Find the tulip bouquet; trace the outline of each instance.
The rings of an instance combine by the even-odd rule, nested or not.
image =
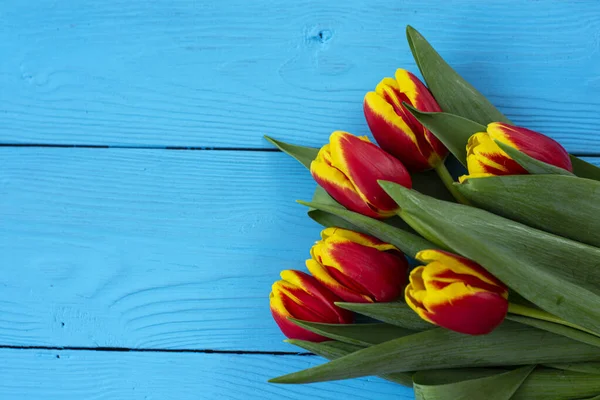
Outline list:
[[[408,26],[406,38],[426,85],[410,72],[398,69],[394,78],[385,78],[364,99],[364,115],[378,146],[363,137],[337,130],[320,150],[266,139],[307,167],[318,185],[311,202],[303,202],[310,217],[325,227],[305,263],[309,273],[294,270],[283,271],[270,296],[271,312],[289,342],[331,360],[323,365],[272,379],[275,383],[308,383],[373,375],[414,388],[416,399],[600,399],[600,169],[568,153],[558,142],[531,130],[514,125],[474,88],[461,78],[417,31]]]

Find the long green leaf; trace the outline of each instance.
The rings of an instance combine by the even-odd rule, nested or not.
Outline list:
[[[533,370],[536,366],[525,366],[514,370],[488,376],[456,382],[440,384],[436,383],[436,376],[432,376],[428,371],[418,372],[413,376],[415,395],[416,400],[472,400],[477,398],[489,400],[510,400],[521,385]]]
[[[566,170],[538,160],[522,152],[517,149],[497,140],[494,140],[496,144],[516,162],[531,174],[551,174],[573,176],[573,174]]]
[[[570,371],[548,369],[543,369],[535,370],[524,383],[519,388],[511,400],[570,400],[584,397],[593,396],[600,393],[600,378],[596,375]]]
[[[309,208],[308,212],[308,216],[316,222],[325,227],[337,227],[361,232],[361,229],[347,221],[331,213],[313,208]],[[312,201],[315,203],[326,204],[329,206],[338,208],[345,211],[345,208],[332,198],[321,186],[317,185]]]
[[[511,399],[536,400],[569,400],[597,393],[600,377],[588,373],[582,374],[575,366],[573,370],[559,371],[539,367],[532,371],[523,384],[519,386]],[[461,397],[455,397],[450,384],[463,382],[467,379],[479,379],[493,376],[498,376],[508,371],[497,368],[491,369],[477,368],[470,371],[461,369],[422,371],[416,373],[413,377],[416,382],[423,383],[433,386],[438,386],[434,389],[447,389],[452,395],[440,398],[444,399],[453,400]],[[482,388],[480,394],[475,394],[469,399],[490,399],[488,389],[495,385],[492,380],[489,386]],[[577,366],[586,365],[595,363],[580,363],[578,364],[553,364],[559,367],[572,365]],[[426,399],[435,399],[434,394],[442,395],[444,393],[436,390],[437,393],[427,393],[431,396]],[[415,392],[417,387],[415,382]]]
[[[382,186],[399,205],[401,217],[426,238],[444,243],[455,252],[477,262],[524,297],[546,311],[575,324],[600,333],[600,269],[597,264],[600,259],[600,249],[547,233],[476,208],[440,201],[389,182],[381,182]]]
[[[478,207],[539,229],[595,246],[600,246],[600,182],[592,180],[573,177],[552,175],[511,175],[470,179],[456,187],[469,201]]]
[[[437,137],[459,161],[463,166],[467,167],[467,155],[466,148],[468,140],[474,133],[486,131],[486,126],[460,116],[443,112],[422,112],[407,104],[403,105],[411,112],[414,117]]]
[[[330,360],[337,359],[363,348],[345,343],[330,341],[319,343],[297,340],[287,340],[288,343],[295,345]],[[383,375],[380,377],[392,382],[400,384],[407,387],[412,387],[412,372],[401,372],[399,373],[392,373]]]
[[[351,378],[369,375],[380,375],[393,372],[417,371],[430,369],[524,365],[543,363],[600,361],[600,349],[561,336],[513,322],[506,321],[489,335],[472,336],[464,335],[440,328],[433,329],[390,341],[358,351],[328,363],[302,371],[273,379],[274,383],[307,383]]]
[[[563,325],[538,319],[516,315],[508,314],[507,319],[534,327],[540,329],[567,337],[571,339],[597,347],[600,347],[600,337],[584,332],[580,330]]]
[[[409,306],[404,303],[395,302],[387,303],[353,303],[339,302],[335,304],[340,307],[393,325],[414,331],[422,331],[434,328],[434,326],[420,318]]]
[[[574,174],[579,177],[584,178],[595,180],[600,180],[600,168],[595,165],[589,163],[575,156],[572,155],[570,156],[571,160]]]
[[[419,192],[441,200],[456,202],[453,196],[449,191],[434,170],[427,171],[411,174],[412,184],[413,189]]]
[[[310,164],[316,157],[318,153],[319,149],[315,148],[297,145],[290,144],[280,141],[274,139],[270,137],[265,135],[264,138],[280,150],[296,159],[298,161],[308,169],[310,169]]]
[[[414,58],[429,88],[443,111],[458,115],[479,123],[485,125],[491,122],[511,122],[498,110],[478,91],[464,79],[451,67],[445,61],[426,40],[419,32],[408,25],[406,32],[409,45]]]
[[[600,362],[588,362],[584,363],[563,363],[545,364],[546,366],[558,369],[571,371],[584,373],[596,375],[600,375]]]
[[[378,344],[414,333],[416,331],[385,323],[351,324],[328,324],[305,321],[289,318],[293,323],[303,328],[333,340],[341,341],[342,342],[359,346],[369,346],[374,344]]]
[[[436,248],[438,247],[419,236],[397,227],[392,226],[384,222],[344,209],[325,204],[321,204],[298,201],[300,204],[335,215],[355,226],[361,231],[376,237],[385,242],[393,244],[410,257],[414,257],[418,251],[425,249]]]

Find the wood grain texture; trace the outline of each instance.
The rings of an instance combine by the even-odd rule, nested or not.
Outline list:
[[[344,397],[358,400],[385,399],[406,400],[414,398],[410,389],[376,378],[369,378],[310,385],[274,385],[266,382],[269,378],[316,365],[324,361],[318,357],[278,356],[254,355],[126,353],[78,351],[42,351],[0,350],[0,397],[4,400],[54,400],[111,400],[115,399],[146,400],[211,400],[220,399],[229,400],[280,399],[293,400],[297,399],[334,400]]]
[[[306,216],[306,209],[295,203],[295,199],[310,199],[315,186],[307,171],[291,158],[274,152],[186,151],[105,149],[0,148],[0,252],[1,256],[0,295],[0,345],[98,346],[146,348],[171,348],[298,351],[295,347],[282,343],[283,337],[270,316],[268,301],[270,287],[282,269],[303,269],[311,245],[318,237],[320,227]]]
[[[0,88],[0,143],[44,143],[134,146],[269,147],[262,137],[265,133],[284,140],[319,146],[332,130],[341,129],[363,134],[367,130],[361,110],[362,95],[399,66],[415,70],[404,36],[405,23],[418,27],[452,65],[515,121],[559,140],[572,152],[600,154],[599,118],[600,68],[600,2],[552,0],[547,1],[497,0],[489,1],[355,0],[343,1],[234,0],[80,1],[75,8],[71,3],[51,0],[3,0],[0,5]]]

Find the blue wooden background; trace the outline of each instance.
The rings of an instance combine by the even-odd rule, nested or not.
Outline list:
[[[360,105],[364,94],[400,66],[416,70],[403,35],[406,23],[419,29],[453,66],[516,122],[559,139],[573,153],[589,157],[600,156],[600,3],[591,1],[369,0],[298,1],[282,0],[106,0],[100,1],[2,0],[0,7],[0,399],[301,399],[308,395],[315,399],[411,399],[411,391],[375,378],[302,386],[276,386],[265,383],[268,378],[323,362],[316,356],[293,354],[299,350],[285,344],[268,311],[268,292],[280,269],[301,268],[320,229],[293,200],[310,198],[315,185],[301,165],[270,148],[262,134],[319,147],[335,129],[364,134],[367,130]]]

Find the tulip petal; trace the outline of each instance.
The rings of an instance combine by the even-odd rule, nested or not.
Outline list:
[[[380,251],[396,251],[401,252],[398,248],[391,244],[382,241],[373,236],[346,229],[335,227],[330,227],[325,229],[321,233],[322,240],[326,240],[330,237],[334,236],[344,238],[352,242],[360,244],[364,246],[375,248]]]
[[[482,267],[478,264],[471,260],[442,250],[424,250],[416,254],[416,259],[427,264],[428,264],[427,272],[422,276],[425,281],[431,277],[439,280],[443,278],[443,273],[448,272],[465,277],[471,276],[477,280],[477,282],[473,282],[475,286],[484,285],[488,290],[502,292],[507,292],[505,285]],[[432,263],[435,267],[428,268]]]
[[[469,174],[489,174],[496,175],[519,174],[527,174],[526,170],[508,156],[494,141],[486,132],[478,132],[470,137],[467,146],[467,163]]]
[[[306,260],[306,265],[311,274],[324,285],[342,299],[347,302],[359,303],[372,302],[374,301],[369,297],[353,290],[343,285],[330,274],[328,270],[316,261],[312,259]]]
[[[407,304],[424,319],[433,323],[458,332],[474,335],[489,333],[503,321],[508,309],[508,288],[477,263],[463,257],[439,250],[424,250],[415,255],[418,260],[428,264],[417,268],[410,273],[410,284],[406,287],[405,296]]]
[[[556,141],[540,133],[521,127],[514,126],[503,123],[496,122],[490,123],[487,127],[487,132],[491,138],[511,146],[536,159],[569,171],[573,171],[571,160],[569,155],[565,149]]]
[[[368,296],[375,301],[384,302],[395,300],[401,293],[406,281],[406,273],[408,269],[408,264],[404,256],[396,253],[382,252],[374,248],[361,245],[340,237],[333,237],[328,240],[326,245],[320,246],[319,257],[319,262],[328,269],[330,274],[347,287],[357,292]]]
[[[314,342],[321,342],[329,339],[302,328],[293,323],[287,318],[292,315],[287,315],[280,312],[281,309],[285,310],[285,306],[279,297],[271,295],[271,307],[270,307],[273,318],[285,336],[292,339],[299,339]]]
[[[385,93],[385,98],[380,94],[376,92],[370,92],[366,94],[363,105],[364,114],[370,129],[377,143],[386,151],[400,160],[410,169],[416,171],[426,170],[431,168],[428,159],[423,153],[430,154],[429,145],[426,140],[422,143],[419,143],[415,134],[402,117],[404,108],[401,102],[399,104],[400,115],[390,101],[396,103],[391,96]],[[421,125],[420,132],[424,129]],[[425,148],[419,148],[419,144]]]
[[[459,289],[450,287],[451,291],[456,292],[466,292],[461,296],[455,296],[444,298],[440,294],[438,298],[430,299],[428,298],[425,304],[427,309],[424,313],[428,316],[429,320],[436,324],[455,331],[466,334],[475,335],[487,334],[494,330],[504,319],[508,310],[508,302],[501,296],[497,294],[484,291],[467,292],[464,287]],[[450,286],[460,286],[462,283],[457,283]]]
[[[411,177],[402,163],[373,144],[345,132],[337,131],[330,136],[331,150],[331,156],[334,164],[352,183],[363,200],[381,212],[392,215],[397,208],[396,204],[378,184],[378,180],[385,180],[394,182],[408,188],[412,187]]]
[[[422,277],[425,266],[420,266],[412,269],[410,276],[410,282],[405,289],[405,300],[409,307],[419,315],[423,319],[428,322],[433,323],[433,322],[429,317],[428,313],[423,306],[423,301],[426,295],[424,283]]]
[[[313,177],[318,184],[325,189],[327,193],[333,197],[337,201],[348,209],[373,218],[381,218],[381,215],[370,207],[359,194],[353,184],[344,174],[334,167],[328,162],[330,157],[328,152],[329,144],[322,148],[317,157],[310,165],[310,170]]]

